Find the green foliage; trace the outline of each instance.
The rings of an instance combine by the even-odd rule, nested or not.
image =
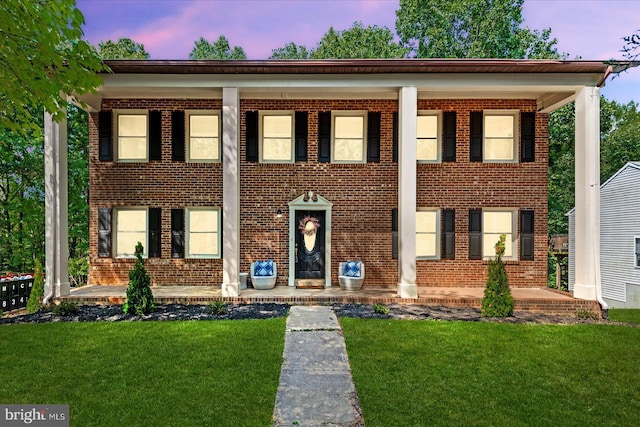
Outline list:
[[[460,0],[456,1],[444,0],[400,0],[400,6],[396,13],[396,31],[402,44],[411,50],[413,56],[424,58],[527,58],[536,59],[561,57],[557,50],[557,39],[551,39],[551,29],[546,29],[541,31],[522,28],[522,7],[524,0]]]
[[[575,315],[576,319],[587,320],[597,320],[601,317],[596,313],[592,311],[584,309],[585,310],[576,310]]]
[[[384,305],[380,303],[374,303],[372,307],[375,314],[387,315],[389,312],[390,311],[389,308]]]
[[[70,270],[74,271],[72,275],[75,281],[79,281],[78,267],[82,267],[83,260],[88,255],[89,243],[89,174],[88,113],[69,103],[67,111],[68,137],[68,200],[69,206],[68,213]],[[86,268],[88,274],[88,264]]]
[[[503,233],[495,246],[496,252],[496,259],[489,261],[486,287],[484,293],[481,310],[483,316],[490,317],[507,317],[513,314],[514,305],[514,301],[510,291],[506,269],[502,260],[505,250],[505,236]]]
[[[227,313],[227,304],[223,301],[213,301],[209,303],[208,308],[209,313],[215,315],[223,315]]]
[[[74,0],[42,1],[4,0],[0,4],[0,74],[2,81],[0,88],[0,128],[7,129],[17,133],[40,132],[38,124],[43,108],[59,120],[64,118],[63,107],[67,105],[63,94],[84,94],[92,91],[103,82],[98,73],[103,67],[100,58],[94,48],[81,39],[84,20],[82,13],[76,8]]]
[[[33,278],[34,282],[26,307],[27,313],[35,313],[40,309],[41,305],[41,300],[44,296],[44,278],[43,273],[42,266],[38,258],[35,261],[35,270]]]
[[[281,48],[273,49],[272,54],[269,59],[307,59],[310,57],[310,53],[304,45],[297,45],[291,42]]]
[[[80,287],[86,285],[87,283],[89,268],[89,255],[85,255],[80,257],[74,258],[69,258],[69,278],[71,286],[76,287]]]
[[[66,317],[76,315],[79,311],[76,303],[65,301],[61,301],[58,305],[54,305],[52,310],[54,315]]]
[[[98,46],[98,52],[101,57],[106,60],[113,59],[140,59],[142,60],[149,59],[149,53],[145,50],[144,45],[136,42],[129,38],[121,38],[116,42],[109,40],[100,42]]]
[[[351,28],[341,31],[335,31],[332,27],[323,36],[315,50],[311,51],[310,58],[315,59],[340,59],[373,58],[383,59],[388,58],[404,58],[408,50],[394,41],[393,33],[386,27],[381,27],[374,25],[364,27],[362,22],[354,22]]]
[[[241,60],[246,59],[246,54],[242,47],[235,46],[231,50],[228,39],[222,35],[214,42],[210,44],[206,39],[202,37],[194,43],[194,47],[189,55],[189,59],[196,60]]]
[[[142,243],[138,242],[135,249],[135,253],[136,259],[134,267],[129,273],[129,285],[126,294],[126,301],[123,307],[124,312],[128,314],[145,315],[151,313],[155,308],[154,300],[150,286],[151,282],[150,278],[146,271],[142,257],[143,249]]]

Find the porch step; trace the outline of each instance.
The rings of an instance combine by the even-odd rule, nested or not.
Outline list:
[[[295,284],[297,289],[323,289],[325,284],[325,280],[323,279],[296,279]]]

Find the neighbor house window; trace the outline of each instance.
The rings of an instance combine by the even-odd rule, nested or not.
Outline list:
[[[634,258],[635,262],[635,266],[636,268],[640,268],[640,237],[636,237],[634,238],[635,246],[634,244],[635,250],[635,256]]]
[[[194,111],[186,111],[187,119],[187,127],[186,131],[187,135],[187,159],[191,162],[216,162],[220,161],[220,116],[219,112],[196,110]]]
[[[144,248],[143,256],[147,256],[147,232],[148,228],[147,213],[147,209],[143,208],[123,208],[115,210],[115,226],[116,230],[115,249],[115,253],[116,257],[133,257],[135,254],[135,248],[138,242],[142,244]]]
[[[129,111],[123,112],[117,111],[116,130],[117,139],[116,150],[117,159],[120,161],[148,161],[148,113],[145,111]]]
[[[513,231],[517,229],[515,222],[516,216],[515,211],[509,210],[501,211],[495,210],[482,210],[482,239],[483,257],[488,259],[496,257],[495,244],[499,241],[502,234],[505,234],[505,248],[504,259],[515,259],[514,246],[513,242],[516,235]]]
[[[440,134],[441,124],[441,114],[434,112],[419,112],[417,119],[417,160],[420,162],[440,162],[441,142]]]
[[[438,259],[440,251],[439,250],[440,243],[439,234],[439,210],[433,209],[421,209],[416,212],[416,258],[423,259]]]
[[[186,234],[186,256],[189,258],[220,258],[220,228],[221,224],[220,217],[220,210],[217,208],[191,208],[187,209]]]
[[[484,145],[483,149],[484,157],[484,161],[495,162],[515,162],[517,159],[517,120],[518,114],[516,112],[484,111]]]
[[[366,141],[367,111],[349,111],[347,112],[332,112],[332,117],[333,123],[332,130],[333,134],[332,161],[338,163],[362,163],[366,162]]]
[[[260,122],[262,139],[260,157],[261,161],[267,163],[292,163],[294,160],[294,146],[293,142],[294,128],[294,112],[282,112],[260,111]]]

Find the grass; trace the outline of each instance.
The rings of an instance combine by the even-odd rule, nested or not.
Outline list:
[[[640,309],[621,309],[613,308],[608,311],[608,315],[610,320],[621,322],[625,322],[629,323],[640,324]]]
[[[207,426],[266,426],[272,424],[272,414],[281,366],[285,326],[285,319],[237,321],[76,323],[27,324],[0,326],[0,402],[16,404],[40,404],[69,403],[72,426]]]
[[[640,329],[607,325],[581,325],[567,326],[456,322],[440,322],[349,319],[341,319],[355,383],[364,417],[367,426],[567,426],[627,426],[640,424],[640,386],[636,359],[640,353]]]

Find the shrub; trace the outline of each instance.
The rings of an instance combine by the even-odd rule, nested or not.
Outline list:
[[[63,301],[59,304],[54,306],[52,310],[54,315],[59,316],[71,316],[77,314],[79,310],[76,304],[72,302]]]
[[[123,311],[128,314],[145,315],[153,312],[155,307],[154,300],[150,286],[150,278],[146,271],[142,257],[143,249],[142,243],[138,242],[135,249],[135,253],[136,259],[134,267],[129,273],[129,285],[126,294],[126,301],[123,307]]]
[[[590,310],[584,309],[582,310],[576,310],[575,315],[576,319],[583,320],[599,320],[600,316],[596,313]]]
[[[223,315],[227,313],[227,304],[223,301],[213,301],[209,304],[208,309],[209,313],[215,315]]]
[[[484,293],[481,310],[483,316],[490,317],[507,317],[513,315],[514,305],[514,301],[510,291],[506,269],[502,260],[505,250],[505,236],[503,233],[495,246],[496,252],[496,259],[489,261],[486,287]]]
[[[34,264],[35,268],[33,281],[34,280],[33,286],[27,303],[26,309],[29,314],[37,312],[41,306],[40,302],[44,295],[44,280],[41,262],[37,258]]]
[[[374,304],[373,305],[373,309],[374,313],[379,314],[386,315],[390,312],[389,308],[384,305],[380,303],[376,303]]]

